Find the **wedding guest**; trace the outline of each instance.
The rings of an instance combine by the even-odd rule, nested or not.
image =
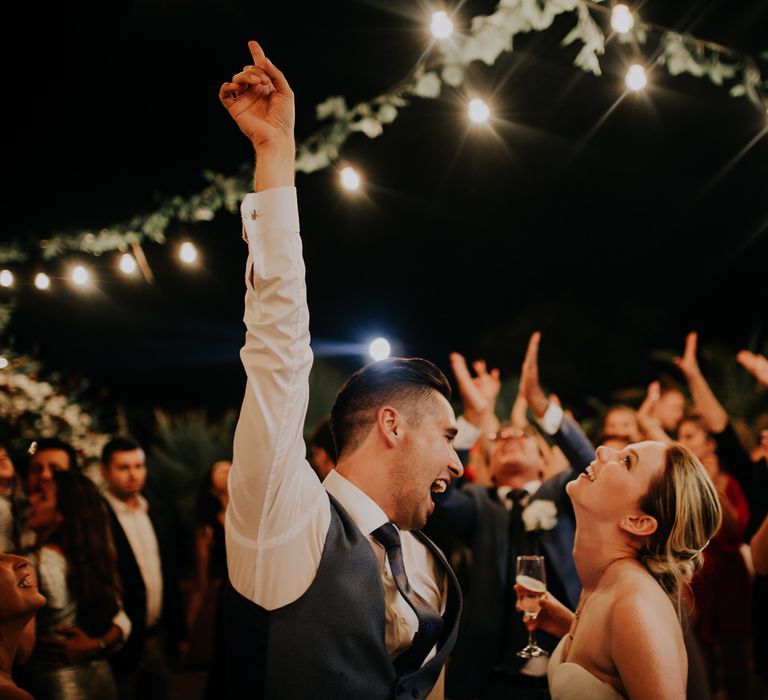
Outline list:
[[[441,371],[426,360],[392,358],[370,364],[352,375],[339,392],[330,416],[338,463],[321,484],[307,461],[303,433],[312,356],[309,341],[309,322],[294,181],[294,97],[288,83],[255,41],[248,43],[253,62],[220,88],[220,100],[256,150],[255,193],[247,194],[241,209],[249,253],[246,269],[245,345],[240,354],[248,380],[235,436],[226,525],[229,577],[226,601],[229,696],[298,699],[424,697],[434,690],[441,698],[440,673],[455,641],[461,600],[455,577],[439,551],[418,532],[434,507],[432,495],[463,473],[453,443],[457,425],[449,402],[450,386]]]
[[[515,609],[513,582],[517,555],[540,553],[546,556],[548,582],[561,598],[575,606],[579,593],[579,584],[571,553],[574,528],[573,516],[565,492],[565,486],[593,456],[593,448],[584,435],[560,410],[560,416],[554,430],[556,440],[562,440],[563,433],[573,433],[572,442],[562,441],[574,466],[544,483],[540,481],[545,462],[533,426],[502,423],[490,439],[490,461],[494,485],[489,487],[466,483],[460,490],[453,487],[437,498],[436,521],[450,528],[471,549],[473,562],[468,577],[466,604],[455,652],[448,667],[446,682],[447,696],[453,698],[546,698],[546,664],[543,658],[525,662],[516,653],[526,645],[527,633]],[[535,415],[543,417],[551,404],[538,383],[538,350],[540,334],[534,333],[531,338],[521,373],[521,391]],[[488,425],[480,414],[493,408],[489,393],[481,395],[467,382],[471,377],[460,365],[456,377],[464,405],[464,414],[481,425]],[[555,640],[542,638],[540,644],[551,649]],[[476,365],[476,372],[481,378],[485,368]]]
[[[33,700],[33,696],[18,687],[12,677],[14,662],[18,660],[18,652],[21,639],[31,629],[34,634],[34,617],[36,612],[45,605],[46,600],[37,587],[37,580],[33,567],[26,558],[7,553],[0,553],[0,700]]]
[[[611,435],[619,436],[631,441],[641,440],[642,432],[635,410],[628,406],[618,405],[610,408],[606,413],[603,419],[602,432]]]
[[[117,564],[125,610],[132,623],[133,632],[124,647],[110,658],[122,699],[150,700],[167,698],[169,673],[165,644],[170,647],[169,652],[184,654],[188,643],[180,592],[173,554],[174,544],[166,532],[161,519],[142,494],[147,478],[144,450],[132,439],[127,437],[114,437],[104,447],[102,453],[102,473],[107,487],[103,494],[110,520],[117,557]]]
[[[689,450],[678,444],[643,441],[619,450],[599,446],[595,461],[567,488],[576,516],[574,557],[583,588],[575,613],[546,592],[537,618],[527,623],[530,629],[540,628],[561,637],[547,668],[552,700],[586,698],[598,700],[686,698],[687,659],[679,616],[681,612],[681,588],[702,564],[703,551],[720,526],[721,512],[717,493],[704,467]]]
[[[30,445],[26,477],[28,494],[36,491],[42,484],[52,482],[55,473],[73,470],[78,466],[77,453],[69,443],[57,438],[41,438]]]
[[[651,417],[659,422],[660,427],[669,435],[676,435],[678,427],[686,412],[686,399],[684,394],[677,388],[670,386],[661,386],[659,396],[651,413]]]
[[[37,535],[36,563],[41,591],[48,600],[37,616],[38,638],[33,657],[25,674],[26,686],[38,700],[54,699],[73,700],[117,700],[117,688],[105,656],[118,648],[130,634],[130,623],[121,608],[115,558],[106,510],[96,487],[86,477],[74,472],[55,472],[51,481],[44,482],[30,496],[27,522]]]
[[[13,498],[16,485],[16,471],[5,446],[0,445],[0,552],[14,552],[17,547],[15,529],[16,531]]]
[[[329,419],[323,419],[316,427],[313,431],[310,438],[310,445],[311,453],[310,464],[322,482],[330,471],[335,468],[336,463],[335,450]]]

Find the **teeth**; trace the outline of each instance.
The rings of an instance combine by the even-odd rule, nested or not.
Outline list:
[[[437,480],[432,484],[431,491],[434,493],[442,493],[446,491],[447,487],[447,483],[443,480]]]
[[[588,477],[591,481],[595,481],[596,476],[594,473],[592,465],[591,464],[586,467],[586,473]]]
[[[18,587],[21,588],[25,588],[31,585],[31,580],[29,576],[27,576],[19,583]]]

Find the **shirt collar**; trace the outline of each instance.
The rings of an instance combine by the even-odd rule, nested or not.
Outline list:
[[[109,489],[106,489],[103,494],[112,506],[116,513],[127,514],[132,514],[138,512],[148,513],[148,503],[143,496],[139,494],[137,497],[138,501],[138,508],[134,508],[130,507],[123,501],[114,496]]]
[[[539,480],[532,480],[523,484],[522,488],[527,491],[529,495],[533,495],[540,487],[542,482]],[[496,489],[500,500],[503,502],[506,497],[513,489],[508,486],[501,486]]]
[[[389,521],[387,515],[376,502],[351,482],[333,469],[324,480],[323,485],[329,494],[337,500],[347,512],[360,530],[367,536],[376,529]]]

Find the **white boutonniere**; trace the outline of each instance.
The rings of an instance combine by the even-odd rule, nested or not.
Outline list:
[[[548,531],[553,529],[557,523],[557,507],[553,501],[540,499],[541,500],[534,500],[525,507],[522,513],[522,519],[527,532],[538,530]]]

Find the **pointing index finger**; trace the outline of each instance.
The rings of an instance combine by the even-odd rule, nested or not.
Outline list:
[[[266,60],[265,54],[262,48],[259,43],[254,40],[248,41],[248,47],[250,51],[255,66],[262,67]]]

